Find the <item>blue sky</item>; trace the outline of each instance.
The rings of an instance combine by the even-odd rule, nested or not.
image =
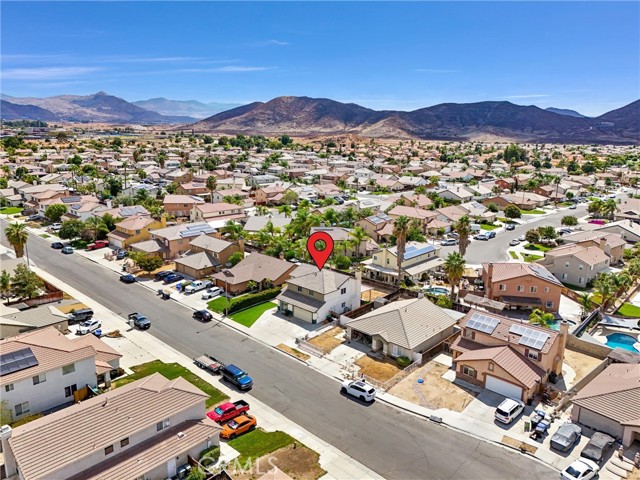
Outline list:
[[[589,115],[598,115],[640,98],[640,3],[636,2],[504,2],[402,3],[364,2],[347,3],[275,2],[190,3],[152,2],[46,3],[2,1],[1,92],[12,96],[46,96],[64,93],[83,94],[105,91],[131,101],[154,97],[242,103],[265,101],[280,95],[304,95],[357,103],[371,108],[409,110],[444,102],[471,102],[487,100],[507,100],[520,104],[572,108]]]

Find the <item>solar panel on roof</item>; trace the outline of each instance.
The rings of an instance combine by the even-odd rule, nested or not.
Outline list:
[[[515,324],[510,327],[509,332],[518,335],[523,335],[527,330],[531,330],[525,326],[521,324]]]
[[[469,320],[466,325],[468,327],[481,332],[485,333],[492,334],[495,329],[500,322],[498,319],[484,315],[476,313],[474,313]]]
[[[415,257],[429,252],[433,250],[434,248],[433,246],[429,245],[430,246],[421,247],[419,248],[415,246],[411,246],[407,247],[407,248],[404,255],[404,259],[407,260]]]
[[[81,201],[81,197],[77,196],[70,196],[66,197],[61,197],[61,201],[64,203],[76,203]]]
[[[38,365],[38,361],[30,348],[26,348],[0,355],[0,376],[6,375],[26,369]]]
[[[525,331],[520,339],[519,344],[533,348],[537,350],[541,350],[549,337],[547,333],[532,329],[524,327]]]

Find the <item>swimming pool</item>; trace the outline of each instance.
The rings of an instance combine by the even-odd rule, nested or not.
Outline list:
[[[425,291],[430,294],[435,295],[447,295],[450,293],[449,290],[443,287],[430,287],[425,290]]]
[[[638,343],[638,339],[630,335],[619,333],[614,333],[606,336],[607,340],[606,345],[612,348],[620,348],[637,353],[640,353],[640,351],[635,348],[634,344]]]
[[[553,330],[558,331],[560,330],[560,325],[562,321],[563,320],[555,320],[549,324],[549,328]],[[572,325],[575,325],[575,322],[569,321],[567,319],[567,321],[570,326],[570,330]]]

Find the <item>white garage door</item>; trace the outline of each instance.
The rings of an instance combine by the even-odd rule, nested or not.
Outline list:
[[[495,377],[488,375],[487,374],[485,384],[485,388],[494,392],[498,393],[507,397],[517,399],[521,399],[522,395],[522,388],[510,383]]]
[[[297,306],[293,306],[293,316],[299,319],[307,322],[312,323],[313,319],[312,321],[313,316],[312,312],[305,310]]]

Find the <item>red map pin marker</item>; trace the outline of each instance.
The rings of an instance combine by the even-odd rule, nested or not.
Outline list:
[[[334,243],[332,237],[326,232],[319,231],[314,233],[308,237],[307,245],[307,249],[314,262],[320,271],[322,269],[332,252],[334,247]],[[322,250],[317,249],[315,244],[319,241],[325,242],[325,248]]]

